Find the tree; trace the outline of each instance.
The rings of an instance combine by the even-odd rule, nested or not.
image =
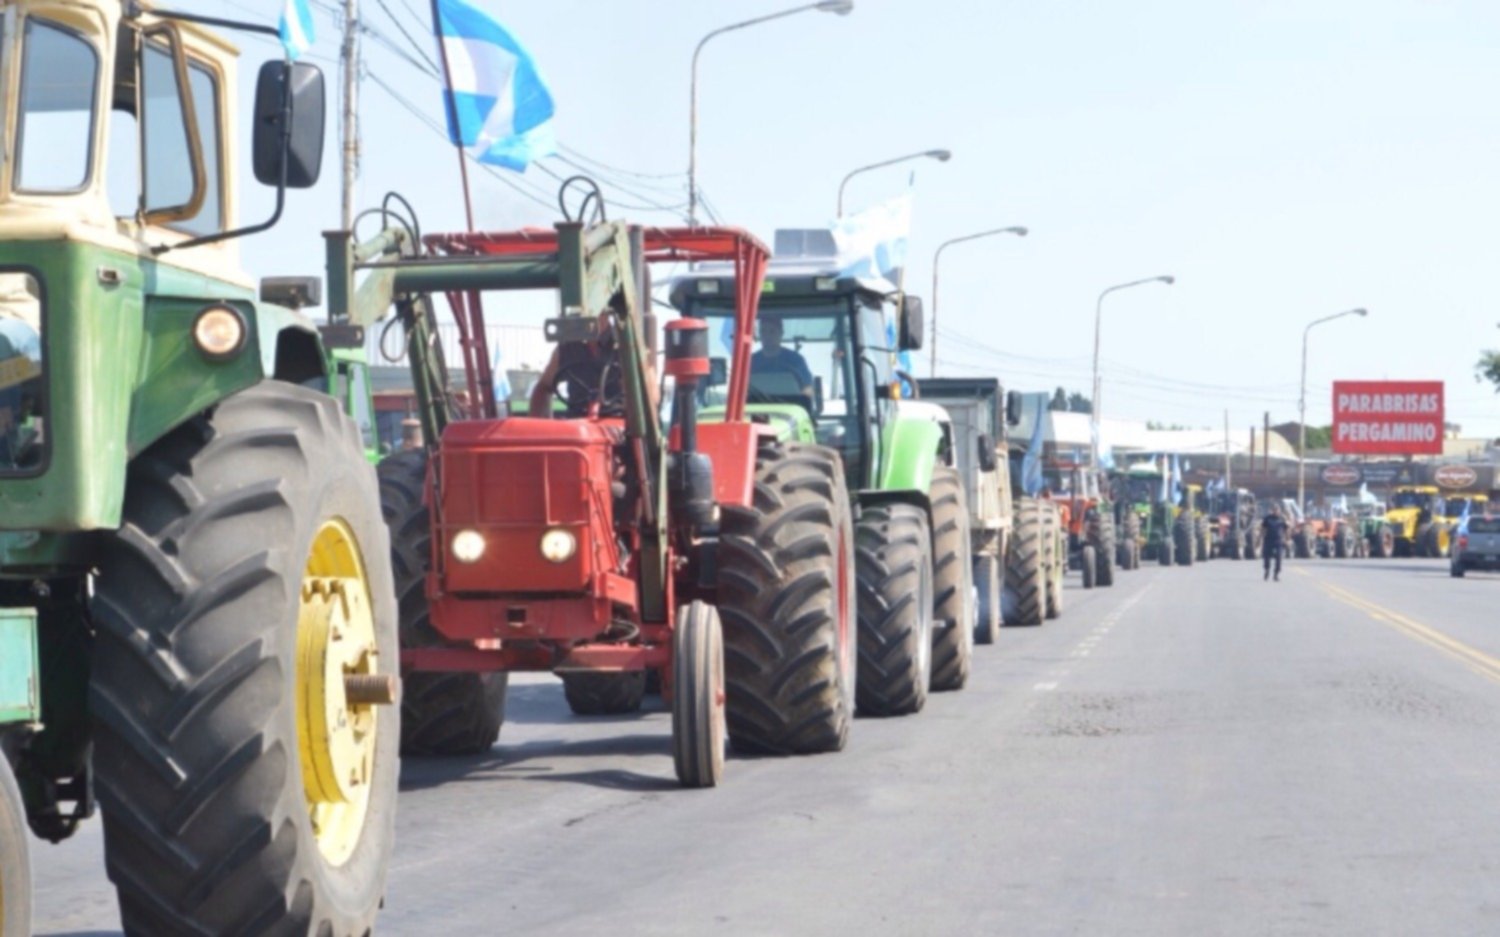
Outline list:
[[[1068,409],[1072,412],[1087,414],[1092,414],[1092,400],[1075,391],[1068,396]]]
[[[1305,431],[1306,439],[1306,449],[1311,450],[1322,450],[1331,448],[1332,432],[1332,426],[1308,426]]]
[[[1066,411],[1069,409],[1067,392],[1061,387],[1057,387],[1048,406],[1049,411]]]
[[[1487,381],[1496,387],[1497,392],[1500,392],[1500,350],[1484,350],[1475,365],[1476,381]]]

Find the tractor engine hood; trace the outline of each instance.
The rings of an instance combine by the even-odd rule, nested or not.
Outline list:
[[[611,574],[620,569],[620,550],[614,534],[614,448],[620,437],[619,427],[593,422],[514,418],[496,421],[468,421],[451,424],[442,437],[436,470],[437,488],[433,562],[443,592],[463,594],[604,594]]]

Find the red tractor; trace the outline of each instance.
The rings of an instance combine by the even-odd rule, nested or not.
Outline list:
[[[1116,554],[1116,540],[1113,508],[1102,499],[1099,475],[1074,462],[1057,462],[1049,465],[1044,471],[1049,484],[1041,495],[1056,504],[1068,535],[1069,567],[1080,569],[1083,589],[1113,585]]]
[[[769,251],[749,234],[730,228],[647,228],[568,222],[549,232],[435,235],[422,239],[426,256],[411,256],[411,234],[396,230],[347,254],[394,303],[407,337],[426,448],[391,457],[379,466],[402,606],[403,750],[412,755],[486,751],[498,738],[509,671],[547,671],[561,676],[568,702],[577,714],[615,714],[639,710],[649,674],[656,675],[671,710],[675,773],[684,786],[714,786],[721,778],[726,733],[739,749],[815,752],[843,747],[852,710],[854,674],[852,532],[838,456],[820,447],[778,443],[771,428],[745,415],[754,320]],[[546,321],[546,334],[557,346],[540,414],[507,416],[495,400],[481,299],[485,292],[556,288],[562,314]],[[663,372],[673,389],[669,422],[657,400],[648,263],[728,261],[739,285],[732,334],[716,337],[734,360],[728,389],[709,399],[707,377],[725,364],[711,358],[708,326],[683,317],[663,327]],[[449,388],[429,297],[445,293],[460,331],[467,387],[462,394]],[[777,613],[749,615],[770,597]]]

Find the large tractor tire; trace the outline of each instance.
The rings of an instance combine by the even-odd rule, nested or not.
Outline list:
[[[1201,517],[1197,519],[1195,531],[1195,547],[1197,561],[1205,562],[1211,559],[1212,553],[1211,529],[1207,517]]]
[[[417,757],[471,755],[488,751],[498,739],[504,721],[508,673],[408,673],[403,687],[401,745],[403,754]],[[430,561],[430,517],[423,502],[427,465],[425,452],[409,451],[389,456],[378,465],[382,511],[391,537],[391,555],[398,603],[401,647],[414,648],[441,646],[447,642],[431,623],[425,587]]]
[[[1434,558],[1440,556],[1438,529],[1436,525],[1430,523],[1420,528],[1416,541],[1416,555],[1422,558]]]
[[[1067,535],[1063,528],[1061,515],[1055,505],[1048,503],[1043,506],[1044,530],[1044,559],[1047,569],[1046,610],[1044,615],[1048,619],[1056,619],[1062,616],[1064,608],[1064,575],[1068,565]]]
[[[1166,567],[1172,566],[1174,562],[1174,550],[1172,537],[1169,532],[1164,532],[1158,541],[1157,550],[1157,558],[1160,565]]]
[[[1299,559],[1306,559],[1311,557],[1312,553],[1310,540],[1308,535],[1305,531],[1299,530],[1292,536],[1293,557]]]
[[[27,937],[31,936],[31,868],[28,850],[28,832],[24,805],[9,762],[0,750],[0,937]]]
[[[1383,527],[1378,533],[1370,535],[1370,553],[1373,558],[1392,558],[1395,553],[1395,536],[1389,527]]]
[[[1233,560],[1239,560],[1244,557],[1245,543],[1245,538],[1241,533],[1231,530],[1231,532],[1224,542],[1227,544],[1224,548],[1224,555]]]
[[[1085,544],[1080,551],[1080,567],[1082,588],[1089,591],[1095,587],[1098,567],[1098,558],[1096,548],[1090,544]]]
[[[1140,566],[1142,548],[1140,542],[1141,530],[1140,517],[1132,510],[1127,510],[1121,527],[1122,535],[1120,542],[1122,550],[1119,567],[1130,570],[1138,570]]]
[[[1173,553],[1177,564],[1181,566],[1192,566],[1196,558],[1196,550],[1195,523],[1192,517],[1184,511],[1175,520],[1172,527]]]
[[[997,556],[982,554],[974,558],[973,571],[977,597],[974,639],[976,644],[987,645],[992,644],[997,640],[1001,623],[1001,596],[1000,565]]]
[[[1354,539],[1350,530],[1347,526],[1341,525],[1336,532],[1334,540],[1334,554],[1335,558],[1343,559],[1352,557],[1354,553]]]
[[[963,688],[970,672],[976,614],[973,584],[969,514],[962,480],[957,471],[947,466],[937,466],[934,471],[930,491],[933,530],[934,596],[932,669],[930,687],[933,692],[955,691]]]
[[[1011,598],[1009,615],[1005,620],[1005,625],[1040,625],[1044,622],[1047,581],[1047,571],[1045,565],[1044,534],[1041,503],[1035,499],[1022,497],[1017,503],[1015,529],[1005,571],[1005,588]]]
[[[686,788],[715,787],[723,777],[726,734],[724,659],[721,622],[714,606],[696,600],[678,609],[673,633],[672,730],[674,765],[679,782]]]
[[[96,793],[102,808],[106,866],[117,892],[126,934],[368,934],[383,899],[393,840],[399,759],[399,718],[392,703],[399,688],[397,610],[375,475],[366,461],[358,431],[333,398],[304,388],[267,381],[231,396],[146,449],[130,463],[121,527],[102,538],[92,616],[97,631],[89,683]]]
[[[572,712],[577,715],[592,716],[623,715],[640,711],[646,688],[646,671],[626,672],[569,672],[561,675],[566,700]]]
[[[1112,515],[1107,512],[1100,512],[1098,521],[1099,531],[1099,543],[1096,550],[1095,571],[1095,579],[1097,586],[1110,587],[1114,582],[1116,542],[1116,533]]]
[[[926,510],[907,503],[887,503],[866,507],[856,528],[859,624],[859,670],[857,694],[859,712],[876,717],[918,713],[925,704],[932,672],[933,586],[931,539]]]
[[[746,753],[801,754],[837,751],[845,746],[854,712],[855,666],[855,543],[841,461],[833,450],[813,445],[763,443],[758,452],[752,505],[723,508],[719,555],[718,604],[724,643],[727,727],[732,747]]]

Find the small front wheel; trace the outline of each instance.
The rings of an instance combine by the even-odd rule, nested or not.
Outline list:
[[[675,771],[683,787],[714,787],[722,779],[726,736],[724,658],[721,626],[717,609],[699,600],[679,609],[673,636],[673,727],[672,734]]]
[[[1094,545],[1085,545],[1081,551],[1081,571],[1082,587],[1087,590],[1095,588],[1097,571],[1097,555]]]

